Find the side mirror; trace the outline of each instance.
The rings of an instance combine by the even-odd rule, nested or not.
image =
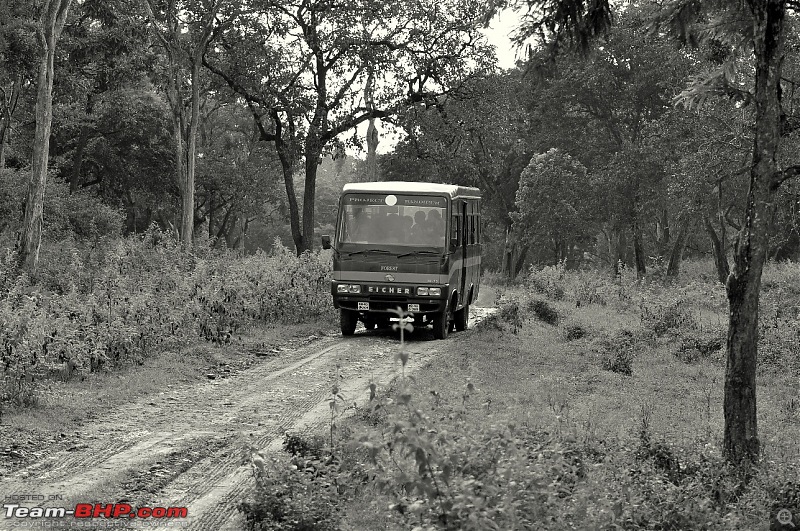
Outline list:
[[[323,235],[321,236],[322,248],[325,249],[330,249],[331,247],[331,236],[329,235]]]

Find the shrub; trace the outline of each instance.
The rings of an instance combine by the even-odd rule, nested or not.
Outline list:
[[[540,320],[548,324],[554,325],[558,325],[559,316],[558,312],[549,304],[546,301],[538,299],[533,299],[528,301],[526,309],[531,312]]]
[[[282,246],[270,254],[262,253],[247,257],[198,245],[191,253],[184,251],[174,238],[154,228],[143,235],[117,239],[101,238],[91,247],[69,239],[56,246],[44,245],[36,284],[17,274],[10,249],[0,256],[0,385],[0,402],[23,404],[31,401],[41,381],[54,374],[61,378],[143,361],[171,339],[186,340],[198,338],[221,343],[231,342],[235,333],[258,322],[281,323],[304,321],[332,315],[329,300],[330,256],[308,252],[299,258]]]
[[[628,376],[632,376],[632,366],[633,356],[627,351],[622,350],[604,354],[601,363],[601,367],[605,370]]]
[[[564,327],[564,336],[567,341],[572,341],[580,339],[587,335],[587,331],[583,326],[575,324],[571,324]]]
[[[240,503],[238,508],[243,513],[249,529],[263,531],[336,531],[340,528],[339,499],[336,483],[338,467],[335,463],[316,459],[300,460],[296,457],[291,460],[279,459],[267,460],[257,455],[253,460],[253,467],[256,484],[253,500]]]
[[[606,301],[601,293],[602,285],[602,281],[595,276],[584,273],[577,275],[572,290],[572,297],[577,306],[595,304],[606,306]]]
[[[566,270],[566,260],[554,266],[548,266],[541,269],[537,269],[532,266],[526,279],[526,283],[530,290],[545,296],[553,300],[559,300],[563,299],[565,294],[564,281]]]
[[[709,359],[712,355],[725,347],[724,335],[712,332],[694,331],[690,331],[681,335],[678,347],[675,353],[676,357],[685,363],[692,363],[704,359]]]
[[[498,311],[487,319],[487,325],[490,325],[494,323],[503,322],[511,324],[513,334],[518,333],[518,329],[522,326],[522,315],[520,307],[520,303],[518,299],[513,297],[503,298],[498,304]]]
[[[44,199],[43,240],[50,242],[57,242],[66,238],[87,239],[96,239],[103,236],[120,236],[125,216],[120,210],[106,203],[100,198],[87,191],[70,192],[68,183],[62,181],[54,176],[49,176]],[[7,230],[11,232],[19,230],[22,220],[22,205],[24,204],[29,174],[28,170],[3,170],[0,180],[0,221],[0,231]]]
[[[652,297],[654,298],[644,298],[640,306],[641,312],[641,321],[643,326],[653,331],[657,337],[663,336],[669,332],[673,332],[682,328],[694,328],[696,323],[689,310],[687,302],[681,299],[676,300],[668,298]]]
[[[638,342],[636,336],[631,332],[624,329],[612,336],[605,335],[593,342],[593,347],[595,351],[599,352],[601,360],[601,367],[605,370],[629,376],[632,375],[632,363],[635,357],[635,353]]]

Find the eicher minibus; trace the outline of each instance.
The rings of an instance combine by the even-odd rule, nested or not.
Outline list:
[[[359,320],[368,330],[389,325],[397,309],[412,314],[415,326],[432,325],[435,339],[444,339],[453,328],[460,331],[467,329],[470,305],[478,298],[480,277],[481,245],[480,189],[454,185],[412,182],[371,182],[345,184],[340,198],[335,236],[322,236],[323,248],[333,248],[333,278],[331,291],[335,308],[339,309],[342,335],[353,335]]]

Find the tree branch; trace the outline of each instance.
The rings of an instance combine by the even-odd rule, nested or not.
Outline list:
[[[794,165],[775,173],[772,178],[772,189],[775,190],[785,181],[792,178],[797,177],[800,173],[800,165]]]

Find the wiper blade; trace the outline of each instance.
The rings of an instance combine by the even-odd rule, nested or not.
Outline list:
[[[442,254],[441,252],[428,250],[416,250],[410,252],[404,253],[397,256],[397,258],[419,254],[430,255],[436,255],[438,256]]]
[[[388,254],[391,252],[383,249],[367,249],[365,250],[361,250],[350,252],[348,253],[348,257],[351,256],[358,254],[371,253],[379,253]]]

